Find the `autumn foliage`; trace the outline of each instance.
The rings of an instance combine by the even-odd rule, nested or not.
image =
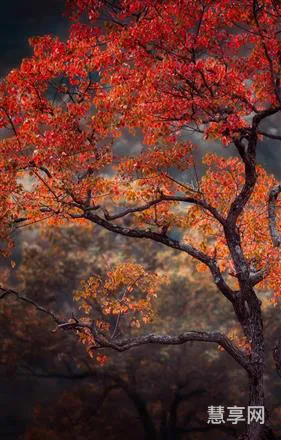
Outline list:
[[[196,334],[196,339],[219,343],[243,366],[251,378],[262,378],[264,361],[262,318],[257,293],[263,289],[271,290],[273,303],[280,297],[280,203],[278,199],[281,188],[277,180],[257,163],[256,152],[265,137],[281,141],[281,135],[266,131],[266,121],[281,111],[281,19],[281,4],[274,0],[133,0],[108,1],[104,0],[73,0],[68,2],[68,14],[72,24],[67,41],[51,36],[30,38],[34,53],[0,83],[0,126],[4,134],[0,144],[1,188],[0,196],[2,252],[7,255],[13,245],[12,237],[16,227],[39,222],[48,225],[76,222],[85,225],[90,222],[127,237],[151,240],[191,255],[199,262],[199,270],[209,269],[219,290],[232,304],[246,340],[247,349],[234,347],[221,335]],[[114,268],[104,280],[92,275],[75,295],[85,313],[93,320],[93,304],[106,315],[118,316],[132,313],[135,326],[150,319],[150,300],[157,284],[154,274],[145,272],[136,262]],[[132,347],[133,341],[114,343],[115,331],[110,335],[103,333],[108,330],[107,319],[86,324],[75,319],[67,324],[94,346],[120,350]],[[217,142],[221,149],[235,148],[235,157],[226,157],[209,152],[203,159],[204,171],[198,169],[200,143]],[[128,134],[142,138],[142,152],[120,154],[120,138]],[[252,403],[259,404],[265,399],[258,391],[258,397],[252,393]],[[256,424],[251,439],[260,438]],[[169,339],[164,343],[179,343],[180,339]],[[147,343],[160,341],[153,336]],[[275,357],[278,364],[279,352],[277,346]]]
[[[122,2],[120,7],[109,9],[107,2],[82,1],[68,3],[76,19],[85,9],[90,14],[87,23],[73,22],[68,41],[61,41],[56,37],[37,37],[29,40],[35,52],[32,58],[24,60],[19,68],[12,71],[1,83],[1,126],[8,133],[1,142],[1,236],[9,243],[10,232],[19,216],[30,222],[46,220],[50,223],[86,218],[87,212],[104,212],[117,206],[133,206],[157,199],[162,195],[193,195],[215,206],[224,216],[244,183],[244,169],[242,160],[206,156],[207,173],[194,189],[186,182],[172,180],[169,172],[171,168],[182,172],[193,168],[195,143],[188,132],[202,132],[203,138],[221,141],[226,146],[242,135],[246,137],[251,127],[252,116],[272,106],[278,107],[278,84],[280,50],[278,5],[274,2],[242,2],[216,1]],[[207,247],[210,236],[217,242],[215,248],[221,269],[232,271],[230,255],[218,224],[210,220],[209,214],[200,206],[190,209],[176,201],[164,201],[134,216],[135,225],[158,231],[165,227],[172,231],[176,227],[189,233],[192,226],[199,231],[200,246]],[[239,221],[243,230],[243,246],[246,258],[262,269],[268,260],[272,261],[272,277],[276,276],[279,259],[271,244],[267,224],[267,194],[276,181],[260,168],[258,181],[249,203]],[[144,137],[144,151],[136,157],[119,157],[117,148],[111,150],[114,141],[125,128],[133,132],[140,129]],[[267,278],[276,297],[279,292],[279,279]],[[98,14],[106,14],[108,22],[101,26],[95,25]],[[106,173],[110,166],[115,172]]]

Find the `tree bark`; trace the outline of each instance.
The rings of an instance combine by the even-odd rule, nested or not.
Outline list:
[[[252,422],[249,424],[247,424],[246,432],[243,439],[248,440],[275,440],[276,438],[271,427],[271,425],[268,413],[266,409],[264,389],[263,376],[263,371],[257,371],[253,376],[249,375],[249,406],[260,406],[264,407],[265,411],[265,417],[264,424],[261,424],[260,421]]]
[[[265,401],[264,382],[265,353],[264,340],[264,333],[261,309],[261,304],[254,291],[250,288],[238,299],[234,305],[235,311],[241,326],[251,346],[250,360],[252,371],[248,373],[249,387],[248,407],[254,407],[256,406],[264,408],[264,423],[262,424],[260,420],[254,421],[250,423],[246,420],[247,423],[245,433],[239,438],[242,440],[275,440],[276,438],[271,427],[271,424]]]

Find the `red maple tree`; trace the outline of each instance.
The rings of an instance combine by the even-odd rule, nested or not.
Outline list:
[[[85,319],[65,322],[53,315],[59,327],[74,329],[92,349],[110,348],[121,351],[143,344],[181,344],[187,341],[204,341],[219,344],[246,370],[249,378],[249,406],[265,405],[263,380],[265,364],[265,346],[261,308],[263,289],[271,290],[274,303],[280,295],[280,217],[278,209],[281,184],[257,163],[256,152],[264,137],[281,141],[281,135],[266,131],[265,121],[281,111],[281,4],[276,0],[121,0],[68,0],[68,12],[72,23],[67,41],[51,36],[30,39],[34,53],[0,83],[0,127],[8,134],[0,142],[1,183],[0,203],[2,251],[7,254],[12,246],[11,234],[18,225],[42,222],[57,224],[68,222],[93,223],[122,236],[154,241],[188,254],[198,260],[200,269],[208,269],[218,290],[232,306],[247,342],[240,346],[221,333],[194,331],[176,335],[150,335],[126,339],[119,338],[117,330],[121,314],[139,313],[145,321],[149,319],[150,301],[158,283],[155,276],[134,263],[109,273],[107,279],[90,278],[77,295],[84,300]],[[203,141],[217,141],[222,149],[235,146],[236,157],[227,158],[214,154],[206,154],[203,160],[206,171],[202,178],[195,172],[195,184],[188,177],[196,165],[196,147]],[[118,139],[125,131],[143,136],[143,151],[139,154],[118,154]],[[274,438],[267,413],[264,425],[254,422],[247,426],[245,437],[252,440]],[[115,316],[115,323],[91,319],[91,308],[85,306],[90,297],[97,299],[105,316]],[[281,341],[277,341],[273,352],[277,370],[281,371]],[[110,291],[117,295],[109,300]],[[2,297],[11,291],[3,289]],[[175,229],[180,237],[176,240]]]

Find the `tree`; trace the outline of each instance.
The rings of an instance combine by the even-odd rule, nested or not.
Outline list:
[[[280,293],[280,215],[278,209],[281,184],[257,163],[256,152],[264,137],[281,141],[281,135],[266,131],[266,120],[281,111],[280,67],[280,3],[275,0],[201,0],[141,0],[112,2],[105,0],[73,0],[68,2],[69,17],[73,20],[68,41],[50,36],[30,39],[35,53],[2,81],[0,125],[12,133],[1,141],[1,236],[6,243],[5,253],[12,246],[11,233],[19,225],[45,221],[51,224],[70,222],[93,223],[117,234],[136,239],[150,240],[190,255],[211,272],[215,285],[234,310],[247,342],[242,348],[222,333],[195,331],[172,335],[150,335],[121,338],[117,332],[121,314],[139,314],[145,322],[150,318],[150,299],[159,283],[153,274],[145,271],[138,265],[118,268],[103,279],[91,277],[78,294],[84,303],[94,298],[107,319],[95,321],[95,315],[64,322],[52,314],[59,327],[77,331],[92,351],[103,348],[124,351],[143,344],[182,344],[188,341],[204,341],[221,345],[249,375],[249,406],[265,405],[263,380],[265,364],[265,349],[260,291],[270,288],[275,302]],[[228,159],[208,153],[203,160],[206,171],[202,178],[196,170],[195,134],[206,140],[216,140],[226,147],[234,146],[237,156]],[[143,135],[143,151],[138,155],[118,154],[118,136],[127,131]],[[254,422],[247,426],[246,439],[274,438],[268,414],[264,425]],[[279,371],[281,362],[281,339],[274,348],[274,358]],[[108,301],[109,291],[114,292],[114,300]],[[193,185],[189,178],[194,168]],[[91,304],[84,312],[93,312]]]

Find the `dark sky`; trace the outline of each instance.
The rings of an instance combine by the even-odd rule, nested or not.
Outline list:
[[[36,35],[42,35],[51,33],[56,34],[65,35],[67,26],[67,21],[63,16],[64,4],[64,0],[1,0],[0,7],[0,76],[4,75],[13,67],[17,66],[22,58],[28,56],[31,52],[28,43],[28,37]]]

